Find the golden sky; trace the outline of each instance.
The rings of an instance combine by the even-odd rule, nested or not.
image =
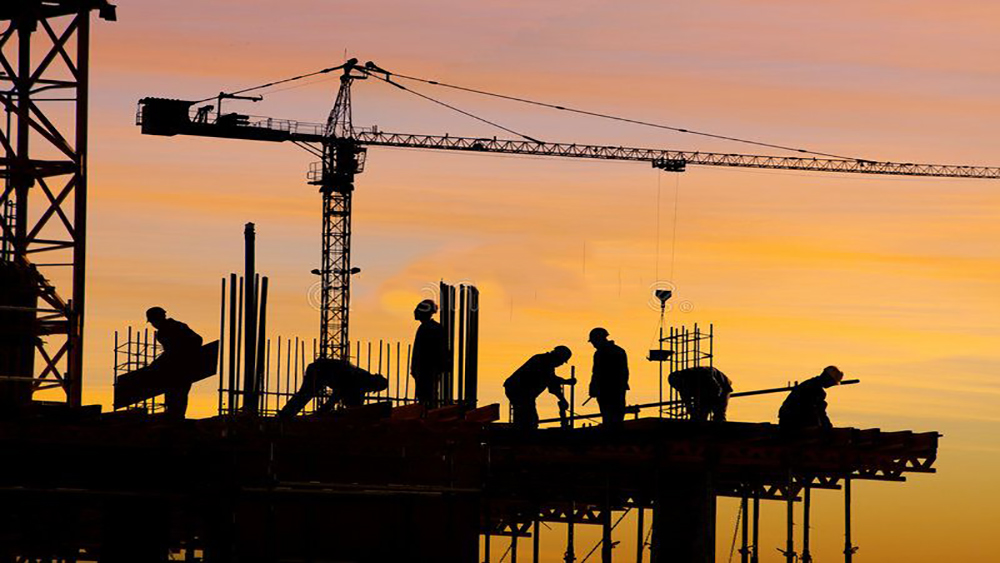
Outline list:
[[[715,323],[717,363],[742,391],[809,377],[833,362],[864,383],[831,392],[831,415],[837,425],[943,432],[938,475],[913,477],[908,484],[858,484],[855,519],[858,561],[981,560],[993,551],[990,533],[1000,525],[1000,492],[994,476],[1000,467],[1000,186],[997,182],[891,178],[692,168],[682,175],[659,173],[642,164],[449,154],[373,148],[355,194],[354,262],[364,270],[355,280],[352,335],[361,339],[410,340],[413,304],[439,279],[477,283],[482,296],[482,400],[500,400],[502,379],[531,354],[566,343],[583,375],[590,369],[587,330],[601,324],[630,353],[635,401],[656,397],[655,370],[642,356],[655,341],[657,313],[649,307],[649,290],[659,280],[672,283],[691,311],[670,313],[670,323]],[[142,324],[144,308],[156,304],[210,338],[218,332],[218,278],[241,268],[243,223],[255,221],[259,235],[258,265],[271,279],[271,334],[314,337],[319,319],[306,299],[319,258],[320,201],[304,176],[312,157],[292,146],[208,139],[142,137],[133,123],[134,103],[143,96],[197,98],[339,64],[347,54],[398,72],[673,125],[870,159],[992,165],[1000,162],[1000,35],[1000,5],[985,1],[793,2],[789,1],[549,2],[120,1],[119,22],[95,24],[93,51],[88,321],[85,400],[110,404],[112,331]],[[424,87],[424,91],[542,140],[767,154],[773,151],[561,114]],[[504,134],[370,80],[355,87],[355,124],[402,132],[482,136]],[[267,95],[264,102],[231,107],[259,115],[323,122],[334,100],[336,79]],[[813,536],[817,560],[836,560],[843,546],[840,494],[817,493]],[[768,505],[761,561],[777,561],[783,544],[782,507]],[[730,408],[733,420],[774,421],[778,398],[740,399]],[[737,506],[722,500],[719,510],[720,560],[725,560]],[[205,417],[215,411],[214,383],[203,383],[193,393],[192,414]],[[631,553],[634,532],[623,532],[621,549]],[[544,548],[554,558],[564,547],[553,539]]]

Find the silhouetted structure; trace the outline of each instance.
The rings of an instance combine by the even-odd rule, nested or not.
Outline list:
[[[821,374],[797,384],[786,398],[781,406],[778,414],[780,427],[784,430],[795,430],[813,428],[832,429],[832,424],[827,414],[826,389],[839,384],[844,378],[843,372],[834,366],[827,366]]]
[[[374,374],[352,365],[348,361],[330,358],[319,358],[308,366],[304,375],[302,385],[289,399],[279,412],[281,417],[291,417],[299,413],[309,401],[321,396],[323,389],[329,389],[330,395],[317,409],[321,412],[329,411],[338,404],[348,407],[362,406],[366,393],[383,391],[388,388],[388,381],[385,377]]]
[[[629,374],[627,355],[623,349],[608,338],[609,334],[606,329],[598,327],[591,330],[588,339],[595,349],[592,376],[589,388],[589,394],[597,399],[600,409],[604,426],[610,429],[618,429],[624,421],[626,393],[629,388],[628,380]]]
[[[565,364],[573,355],[567,346],[557,346],[552,351],[534,355],[504,381],[505,394],[510,402],[513,413],[513,426],[521,430],[538,428],[539,419],[536,406],[536,401],[539,395],[546,390],[557,398],[560,410],[564,411],[569,406],[562,390],[562,385],[575,385],[575,378],[565,379],[555,375],[555,368]]]
[[[721,422],[726,421],[726,413],[730,395],[733,389],[731,380],[723,373],[715,367],[700,366],[672,372],[668,377],[668,382],[671,387],[676,390],[685,409],[691,419],[697,421],[705,421],[710,413],[714,421]]]
[[[414,338],[410,370],[415,382],[416,399],[427,408],[434,408],[441,405],[441,390],[443,376],[446,370],[450,373],[450,356],[448,348],[448,335],[440,323],[432,318],[438,311],[438,305],[432,300],[428,299],[420,302],[413,311],[414,319],[420,323]]]

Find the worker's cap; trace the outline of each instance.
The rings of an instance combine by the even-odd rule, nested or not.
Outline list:
[[[438,312],[438,306],[433,300],[429,299],[425,299],[418,304],[415,309],[415,312],[420,312],[430,314],[432,315]]]
[[[608,331],[601,327],[596,327],[589,332],[588,342],[595,342],[600,341],[606,339],[609,335]]]
[[[157,306],[147,309],[146,314],[147,321],[157,320],[161,320],[166,318],[166,311],[162,308]]]
[[[844,375],[840,369],[835,366],[828,366],[821,372],[825,375],[827,375],[833,379],[835,383],[839,385],[843,379]]]
[[[572,356],[571,350],[567,347],[563,345],[559,345],[552,350],[552,354],[561,359],[565,362],[569,360]]]

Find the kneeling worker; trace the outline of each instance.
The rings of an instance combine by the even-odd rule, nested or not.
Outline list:
[[[685,407],[692,420],[702,422],[707,420],[710,412],[714,421],[723,423],[726,419],[726,411],[728,406],[729,396],[733,390],[731,380],[721,371],[713,367],[700,366],[676,371],[668,376],[668,384],[678,392]]]
[[[338,403],[348,407],[359,406],[363,404],[364,395],[370,392],[378,392],[388,388],[388,380],[384,377],[354,366],[344,359],[320,358],[308,366],[305,372],[301,386],[282,408],[279,417],[293,417],[301,411],[309,401],[320,396],[321,392],[326,388],[330,389],[331,394],[328,400],[316,410],[324,411],[328,410]]]
[[[821,374],[797,384],[788,395],[779,410],[779,424],[782,430],[795,430],[811,428],[832,428],[832,424],[827,414],[826,393],[825,389],[840,384],[844,376],[843,372],[834,366],[827,366]]]
[[[571,350],[565,346],[557,346],[552,351],[535,355],[513,373],[504,383],[505,393],[511,404],[513,411],[513,425],[520,429],[537,429],[539,420],[536,407],[536,399],[545,390],[557,397],[561,411],[569,407],[562,390],[562,385],[575,385],[576,378],[563,379],[555,374],[555,368],[565,364],[572,356]]]
[[[172,373],[173,385],[164,393],[164,402],[165,412],[171,416],[184,418],[188,403],[188,395],[192,385],[188,377],[199,370],[200,354],[203,339],[186,324],[166,316],[166,311],[160,307],[151,307],[146,312],[147,321],[156,329],[156,339],[164,350],[153,363]]]

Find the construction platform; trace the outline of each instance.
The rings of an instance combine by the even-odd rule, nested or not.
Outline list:
[[[171,551],[189,561],[482,561],[494,536],[530,537],[532,523],[546,521],[602,525],[608,535],[612,513],[628,509],[652,509],[653,562],[660,546],[669,546],[671,560],[714,562],[715,497],[794,501],[807,488],[839,488],[845,480],[903,481],[907,473],[933,473],[939,434],[841,428],[784,436],[775,425],[728,422],[719,424],[652,418],[627,421],[622,432],[606,432],[600,427],[547,429],[526,433],[497,422],[498,405],[467,411],[455,406],[424,413],[417,405],[395,409],[383,402],[328,415],[286,420],[237,416],[183,421],[136,412],[30,417],[0,423],[0,557],[93,561],[163,561]]]

